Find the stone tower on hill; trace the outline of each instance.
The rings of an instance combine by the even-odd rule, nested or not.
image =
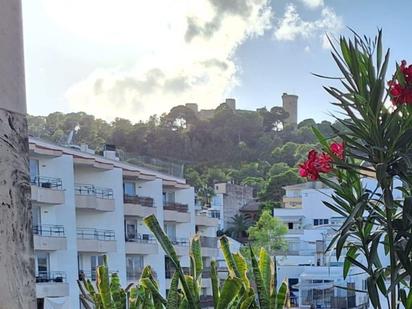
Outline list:
[[[288,125],[297,126],[297,122],[298,104],[298,96],[296,95],[292,95],[285,93],[283,93],[282,98],[282,106],[285,111],[289,114],[289,116],[285,121],[285,125]]]

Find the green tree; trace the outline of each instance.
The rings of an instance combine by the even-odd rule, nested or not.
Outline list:
[[[230,235],[232,237],[239,240],[240,239],[247,237],[247,232],[250,226],[251,226],[251,222],[249,218],[242,214],[237,214],[231,218],[231,222],[228,224],[230,225],[227,231]]]
[[[262,212],[262,213],[258,221],[253,226],[249,227],[248,232],[250,242],[253,248],[258,248],[263,247],[272,256],[276,251],[285,250],[287,247],[287,243],[284,236],[288,231],[287,226],[281,221],[277,218],[272,216],[270,211],[266,210]]]

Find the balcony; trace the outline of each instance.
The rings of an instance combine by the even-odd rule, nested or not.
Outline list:
[[[109,188],[98,187],[90,184],[75,184],[75,203],[77,209],[86,209],[99,211],[106,212],[115,210],[115,202],[113,198],[113,190]]]
[[[219,223],[219,219],[212,216],[216,214],[214,213],[209,212],[211,211],[205,209],[205,210],[198,209],[197,211],[196,209],[195,224],[197,225],[211,227],[217,227]]]
[[[34,225],[32,229],[33,230],[34,250],[45,250],[50,251],[61,250],[65,250],[67,247],[67,240],[64,231],[64,227],[60,225]]]
[[[188,211],[188,206],[187,204],[183,204],[172,202],[164,202],[164,221],[183,223],[191,222],[190,221],[190,214]]]
[[[302,197],[292,197],[284,196],[283,199],[283,203],[285,208],[302,208]]]
[[[188,238],[177,238],[169,237],[175,249],[178,256],[184,256],[189,254],[189,247],[190,243]]]
[[[93,269],[89,271],[79,270],[78,277],[79,280],[88,279],[92,281],[96,281],[97,277],[96,273],[97,273],[96,269]],[[116,273],[118,273],[118,271],[114,271],[109,269],[109,274]]]
[[[166,267],[165,274],[166,279],[171,279],[176,271],[174,267],[172,266],[168,267]],[[190,268],[188,267],[182,267],[184,274],[189,275],[190,275]],[[167,286],[170,286],[170,284],[167,284]]]
[[[217,237],[215,237],[201,236],[200,238],[202,254],[204,256],[210,256],[214,257],[218,255],[218,248],[217,244],[218,240]]]
[[[154,202],[153,198],[140,196],[124,195],[124,214],[127,216],[133,216],[144,217],[148,216],[152,214],[156,214],[156,210],[154,206]]]
[[[66,280],[66,275],[64,272],[56,271],[50,272],[39,272],[36,276],[36,298],[55,297],[60,297],[69,296],[69,286]]]
[[[48,177],[42,176],[35,176],[30,178],[31,186],[31,201],[41,204],[52,205],[64,204],[65,199],[64,192],[62,188],[62,180],[59,178]]]
[[[114,252],[116,251],[116,245],[115,232],[112,230],[104,230],[89,228],[77,228],[77,244],[79,252],[93,252],[97,253]]]
[[[126,277],[128,282],[135,282],[135,283],[139,281],[143,271],[143,269],[131,270],[127,268],[126,269]],[[159,278],[157,276],[157,273],[152,269],[152,275],[155,279]]]
[[[200,304],[201,308],[209,308],[214,307],[214,303],[213,296],[209,295],[200,295]]]
[[[126,254],[142,254],[140,255],[157,254],[158,252],[158,246],[157,242],[154,237],[148,234],[137,234],[136,237],[126,237]]]

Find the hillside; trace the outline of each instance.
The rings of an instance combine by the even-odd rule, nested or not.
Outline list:
[[[186,106],[176,106],[167,114],[151,116],[146,122],[132,123],[128,120],[117,118],[110,123],[82,112],[65,114],[57,112],[44,116],[28,116],[30,135],[66,145],[71,137],[71,144],[87,144],[98,151],[106,144],[115,144],[122,158],[157,158],[169,161],[184,163],[186,177],[200,192],[209,191],[214,182],[227,181],[254,186],[259,197],[264,201],[273,202],[279,200],[281,195],[280,186],[299,182],[295,168],[298,161],[302,159],[315,141],[310,129],[311,126],[317,126],[324,135],[331,135],[330,122],[326,121],[316,124],[311,118],[300,122],[296,128],[292,126],[283,128],[283,121],[287,115],[281,107],[275,107],[270,110],[263,108],[256,111],[235,111],[222,104],[214,112],[214,116],[207,120],[201,120]]]

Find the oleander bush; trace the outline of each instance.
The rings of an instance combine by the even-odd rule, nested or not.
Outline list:
[[[332,78],[341,84],[324,88],[334,99],[334,104],[339,110],[341,117],[335,117],[341,128],[332,126],[335,136],[327,139],[314,127],[314,132],[323,148],[309,151],[307,160],[300,165],[300,175],[311,180],[320,180],[334,190],[331,201],[324,204],[346,219],[328,248],[335,250],[337,257],[344,259],[343,276],[346,277],[351,267],[356,267],[367,275],[367,290],[358,292],[367,293],[374,308],[397,308],[401,305],[406,308],[412,308],[412,217],[412,66],[403,61],[396,66],[395,72],[388,83],[387,69],[389,64],[389,49],[385,51],[382,46],[382,31],[373,39],[362,37],[355,33],[352,39],[342,37],[333,44],[332,56],[342,76]],[[363,181],[365,177],[376,178],[376,186],[372,188],[365,185]],[[403,192],[402,198],[394,198],[395,189]]]

